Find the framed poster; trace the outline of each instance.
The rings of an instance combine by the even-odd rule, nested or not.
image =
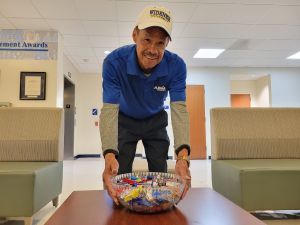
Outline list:
[[[45,100],[46,88],[46,72],[21,72],[20,75],[20,100]]]

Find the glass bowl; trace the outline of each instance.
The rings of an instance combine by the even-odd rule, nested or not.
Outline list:
[[[114,190],[116,191],[118,200],[124,207],[136,212],[148,213],[152,213],[159,212],[171,209],[174,205],[178,203],[183,192],[185,184],[178,175],[172,173],[150,172],[132,172],[134,173],[121,174],[116,176],[112,178],[112,182]]]

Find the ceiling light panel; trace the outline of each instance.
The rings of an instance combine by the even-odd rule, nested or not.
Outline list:
[[[226,49],[199,49],[195,55],[194,54],[193,58],[216,58]]]

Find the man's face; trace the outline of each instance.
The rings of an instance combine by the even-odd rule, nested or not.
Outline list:
[[[133,39],[136,44],[136,48],[138,60],[139,64],[143,71],[149,73],[156,65],[160,63],[163,57],[165,49],[167,46],[169,41],[169,37],[165,31],[158,27],[150,27],[142,30],[134,29],[133,34]]]

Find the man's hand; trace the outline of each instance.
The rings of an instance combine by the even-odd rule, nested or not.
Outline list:
[[[109,153],[105,155],[105,168],[102,175],[103,177],[103,182],[105,186],[107,189],[109,195],[118,206],[119,204],[119,202],[118,202],[116,193],[113,188],[112,185],[112,180],[111,182],[112,176],[113,176],[117,175],[119,166],[118,162],[116,159],[114,154],[113,153]]]
[[[188,162],[184,160],[178,160],[176,163],[175,169],[175,173],[181,177],[185,182],[186,184],[183,193],[181,197],[181,199],[183,199],[187,193],[187,192],[191,186],[191,177]],[[187,155],[187,150],[183,149],[185,150],[180,151],[180,154],[179,152],[178,156]]]

